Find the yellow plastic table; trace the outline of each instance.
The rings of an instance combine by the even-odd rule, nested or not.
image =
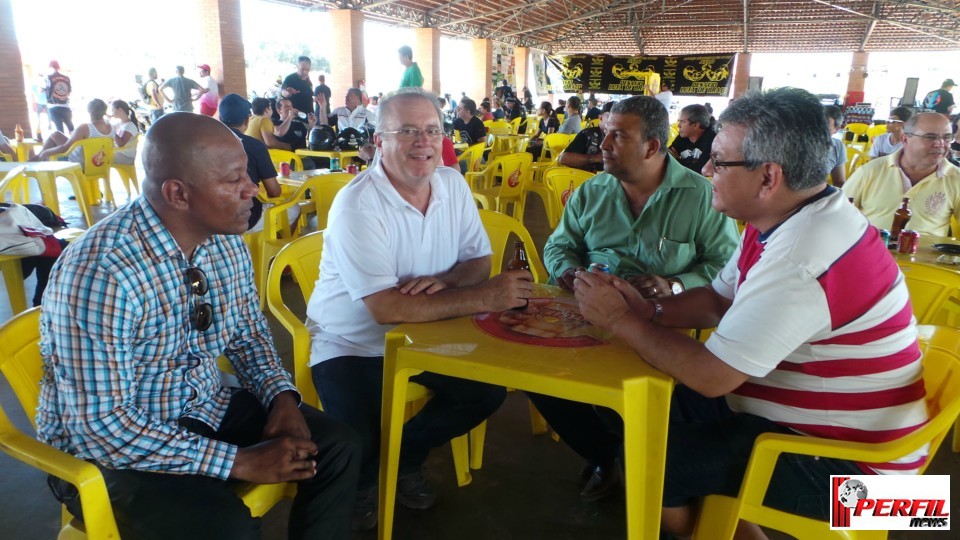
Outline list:
[[[62,161],[41,161],[17,163],[0,162],[0,177],[16,167],[24,167],[23,175],[36,179],[41,192],[43,203],[55,213],[60,216],[60,211],[56,181],[57,177],[67,178],[71,185],[79,207],[83,214],[88,226],[93,226],[93,221],[89,206],[86,202],[83,184],[85,179],[81,167],[78,163]]]
[[[313,177],[330,174],[330,169],[310,169],[312,170],[298,171],[293,171],[287,176],[281,175],[277,177],[278,183],[285,186],[299,187],[307,180]]]
[[[391,539],[404,411],[409,377],[425,371],[554,396],[608,407],[618,412],[623,419],[628,539],[658,538],[661,509],[669,411],[673,379],[645,363],[624,344],[613,341],[586,347],[548,347],[512,342],[486,334],[477,327],[471,316],[442,321],[400,325],[386,335],[385,350],[379,502],[379,539]],[[535,297],[554,297],[569,294],[557,287],[537,285]]]
[[[22,141],[16,141],[16,139],[10,139],[11,144],[15,145],[16,157],[19,162],[26,162],[29,158],[30,149],[34,147],[43,144],[32,138],[26,138]]]
[[[0,255],[0,272],[3,276],[3,280],[8,294],[12,312],[15,315],[27,309],[26,294],[24,284],[24,279],[20,262],[21,256],[11,255]]]
[[[304,148],[296,150],[295,153],[298,155],[310,157],[337,158],[351,158],[358,157],[358,151],[317,151]]]

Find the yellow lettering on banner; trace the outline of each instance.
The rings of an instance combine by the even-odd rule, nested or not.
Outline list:
[[[591,79],[590,78],[589,83],[591,89],[595,88],[598,89],[600,88],[602,83],[602,79]]]
[[[708,95],[724,95],[726,92],[726,88],[720,86],[718,82],[695,82],[688,86],[680,87],[680,93],[710,94]]]

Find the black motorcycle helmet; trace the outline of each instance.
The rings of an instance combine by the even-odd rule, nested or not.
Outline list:
[[[354,128],[345,128],[339,132],[339,134],[336,139],[336,146],[342,151],[356,151],[366,142],[366,136],[358,130]]]
[[[333,128],[328,125],[322,124],[314,127],[310,132],[308,138],[308,145],[310,150],[319,151],[332,151],[337,138],[337,136]]]

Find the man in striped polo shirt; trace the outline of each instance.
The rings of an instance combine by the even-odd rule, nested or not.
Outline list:
[[[818,99],[803,90],[786,88],[739,97],[720,117],[721,128],[704,171],[713,177],[713,207],[748,224],[735,254],[711,285],[661,299],[645,300],[627,283],[613,276],[581,272],[574,283],[582,314],[593,323],[609,329],[635,349],[643,359],[679,380],[672,404],[661,528],[672,535],[689,535],[696,521],[696,499],[709,494],[737,494],[755,438],[765,432],[797,433],[848,441],[879,442],[900,437],[927,422],[920,352],[905,280],[873,226],[834,188],[825,184],[822,172],[830,142]],[[926,458],[924,450],[889,463],[863,463],[789,455],[780,459],[765,500],[768,506],[825,520],[828,515],[829,474],[914,474]],[[664,327],[715,327],[715,333],[703,344]],[[742,533],[761,533],[757,526],[741,522]]]

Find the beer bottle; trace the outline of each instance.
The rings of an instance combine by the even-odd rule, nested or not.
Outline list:
[[[20,124],[16,124],[15,129],[15,138],[17,142],[23,142],[24,140],[24,132]]]
[[[909,201],[909,197],[903,197],[901,206],[895,212],[891,229],[891,241],[897,241],[901,232],[906,226],[911,217],[912,213],[908,206]]]
[[[507,269],[511,271],[514,270],[530,270],[525,249],[524,242],[519,240],[514,243],[515,252],[514,257],[508,264]]]

